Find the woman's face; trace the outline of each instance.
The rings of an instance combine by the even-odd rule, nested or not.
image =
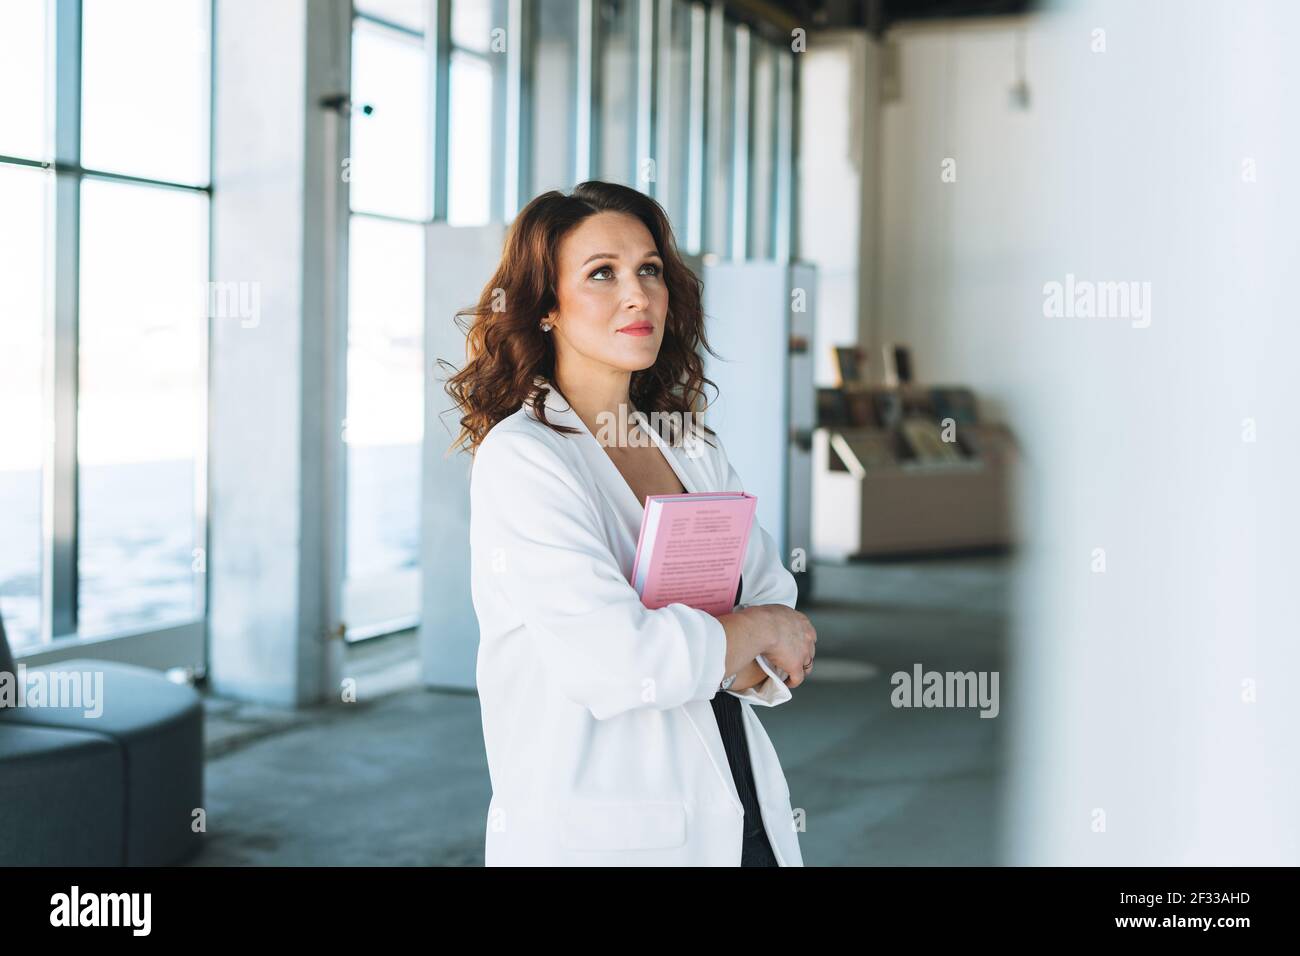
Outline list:
[[[588,217],[561,240],[557,255],[557,308],[547,317],[554,324],[549,334],[555,336],[558,366],[568,374],[614,370],[632,372],[654,365],[664,333],[668,304],[668,290],[662,275],[663,263],[648,228],[636,217],[623,213],[601,212]]]

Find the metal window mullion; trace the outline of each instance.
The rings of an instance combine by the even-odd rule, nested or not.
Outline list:
[[[83,178],[110,181],[124,184],[146,186],[197,193],[209,194],[211,190],[210,185],[200,185],[136,176],[129,174],[77,167],[75,171]]]
[[[576,111],[574,161],[574,184],[591,179],[594,167],[599,136],[595,106],[600,86],[597,56],[598,27],[597,22],[597,0],[578,0],[577,69]]]
[[[82,21],[80,0],[57,0],[54,18],[54,40],[53,44],[55,91],[54,161],[64,167],[79,168],[81,160],[81,110],[80,97],[81,87]]]
[[[42,576],[41,639],[43,643],[77,631],[78,527],[77,414],[78,389],[78,306],[80,179],[75,173],[58,173],[55,179],[52,237],[46,247],[54,266],[47,276],[43,406],[53,411],[47,424],[52,440],[45,444],[42,477],[43,572]]]
[[[50,411],[42,474],[42,562],[41,643],[76,632],[78,612],[78,485],[77,448],[79,284],[81,119],[80,112],[81,56],[81,5],[79,0],[57,0],[54,18],[54,75],[55,99],[54,160],[56,164],[52,231],[45,247],[53,267],[47,271],[44,348],[43,407]]]
[[[750,93],[752,76],[749,27],[738,24],[735,34],[735,51],[733,61],[734,78],[732,155],[730,159],[732,175],[731,259],[742,260],[748,257],[749,173],[749,145]]]
[[[537,160],[535,135],[538,131],[536,126],[539,115],[537,71],[540,62],[539,43],[541,32],[540,19],[543,15],[540,3],[530,0],[524,6],[522,14],[524,35],[521,39],[520,143],[520,169],[519,173],[520,205],[524,203],[524,197],[532,198],[537,192]]]
[[[701,250],[720,255],[725,254],[725,238],[720,248],[714,242],[720,220],[725,211],[724,196],[715,189],[723,159],[721,155],[721,134],[724,122],[724,110],[725,14],[722,2],[715,2],[708,11],[707,98],[707,124],[705,138],[706,169],[703,202],[705,226]]]
[[[194,512],[193,518],[194,544],[200,556],[199,566],[191,565],[194,578],[192,610],[202,629],[202,669],[207,670],[207,612],[211,577],[208,572],[211,540],[209,497],[211,484],[210,467],[211,412],[212,408],[211,319],[205,307],[201,330],[198,366],[203,380],[198,384],[203,398],[195,426],[202,437],[195,459]],[[213,107],[216,86],[215,65],[215,47],[217,32],[217,0],[208,0],[207,65],[207,86],[204,96],[204,107],[207,118],[207,165],[203,264],[205,283],[210,283],[213,270],[213,249],[211,189],[216,160],[215,141],[215,111]]]
[[[775,260],[775,228],[778,161],[779,85],[779,48],[760,37],[751,37],[751,52],[753,84],[751,99],[751,133],[756,159],[761,149],[763,163],[761,180],[751,173],[750,254],[768,260]],[[761,196],[764,214],[761,218],[755,214]],[[761,112],[758,107],[760,90],[766,109]]]
[[[450,107],[451,0],[429,0],[428,15],[429,28],[425,35],[428,70],[428,135],[431,178],[430,191],[430,217],[432,221],[445,221],[448,213],[448,191]]]
[[[360,21],[369,23],[388,31],[402,34],[415,39],[423,39],[425,34],[421,30],[383,17],[372,13],[361,11],[353,11],[352,18],[356,21]]]
[[[320,284],[319,397],[322,409],[321,494],[315,519],[320,521],[322,557],[319,624],[327,637],[346,637],[346,614],[349,498],[348,467],[350,451],[345,440],[348,391],[349,289],[351,204],[350,185],[337,173],[352,150],[350,113],[326,109],[319,114],[322,176],[319,186],[319,244],[309,242],[303,253],[317,258]],[[353,103],[351,4],[348,0],[333,0],[318,7],[318,16],[334,19],[328,35],[346,37],[348,42],[323,45],[324,56],[308,47],[308,84],[344,95],[344,102]],[[320,660],[320,681],[324,687],[336,686],[341,676],[340,641],[326,640],[327,651]],[[320,79],[311,74],[320,69]]]
[[[28,167],[42,169],[49,169],[54,165],[47,160],[33,159],[13,156],[5,154],[0,154],[0,165],[8,166],[10,165]]]
[[[510,0],[508,10],[508,26],[506,119],[507,139],[505,194],[504,201],[506,221],[513,220],[523,203],[523,198],[528,188],[528,164],[526,158],[532,156],[531,139],[531,114],[525,107],[529,100],[533,62],[531,52],[534,42],[531,19],[522,0]]]
[[[673,39],[672,19],[675,0],[659,0],[657,11],[657,41],[655,49],[657,83],[654,84],[653,154],[655,178],[650,184],[650,194],[666,207],[670,215],[678,212],[671,200],[674,177],[680,174],[673,168],[672,160],[674,113],[672,99],[676,84],[672,68]],[[675,231],[685,223],[677,223]]]
[[[692,4],[690,10],[689,42],[690,46],[690,76],[688,130],[687,201],[686,220],[687,249],[696,255],[702,251],[704,218],[705,140],[707,60],[707,30],[708,22],[706,10],[698,4]]]
[[[643,174],[647,159],[653,159],[652,135],[654,130],[655,50],[655,0],[639,0],[637,7],[636,57],[635,61],[636,79],[635,100],[636,104],[635,135],[632,176],[634,186],[650,195],[654,195],[653,182]]]
[[[491,79],[491,157],[489,208],[489,221],[508,222],[506,203],[509,158],[506,144],[511,132],[508,127],[509,46],[513,42],[507,33],[507,51],[505,55],[492,50],[490,43],[487,58]],[[492,12],[491,22],[495,25],[509,23],[509,10],[513,0],[494,0],[491,6]],[[468,52],[455,47],[453,53]]]
[[[792,256],[793,164],[795,134],[794,97],[794,54],[782,49],[777,56],[777,109],[775,207],[772,212],[774,235],[772,248],[774,257],[778,262],[789,262]]]

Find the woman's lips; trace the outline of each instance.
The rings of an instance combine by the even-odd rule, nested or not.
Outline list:
[[[644,336],[651,335],[654,331],[653,326],[645,325],[647,326],[632,326],[617,330],[621,333],[636,336]]]

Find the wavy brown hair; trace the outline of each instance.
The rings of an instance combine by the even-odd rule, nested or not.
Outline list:
[[[569,195],[550,190],[536,197],[521,210],[507,232],[500,264],[474,306],[456,312],[455,321],[466,334],[466,365],[448,378],[444,387],[461,412],[460,432],[449,451],[464,449],[473,454],[491,428],[527,402],[542,423],[563,434],[578,431],[546,420],[544,386],[533,383],[541,375],[563,396],[554,380],[556,359],[554,337],[540,329],[540,320],[558,305],[556,287],[558,250],[561,240],[582,221],[599,212],[610,211],[633,215],[646,226],[663,261],[662,274],[670,297],[663,339],[654,365],[631,374],[628,399],[637,411],[667,413],[670,420],[693,422],[711,435],[713,431],[695,418],[705,409],[704,386],[718,387],[704,375],[700,348],[716,356],[705,338],[701,280],[682,262],[666,212],[655,200],[632,188],[604,181],[588,181],[576,186]]]

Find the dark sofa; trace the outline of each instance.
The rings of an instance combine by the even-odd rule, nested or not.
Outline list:
[[[87,707],[7,706],[0,697],[0,866],[43,865],[76,866],[171,865],[190,859],[201,847],[201,832],[195,832],[196,811],[203,807],[203,707],[198,692],[147,668],[84,658],[23,669],[26,677],[51,681],[58,675],[87,674],[91,689],[102,674],[100,713],[86,714]],[[20,673],[10,650],[0,615],[0,675],[9,674],[15,687]]]

